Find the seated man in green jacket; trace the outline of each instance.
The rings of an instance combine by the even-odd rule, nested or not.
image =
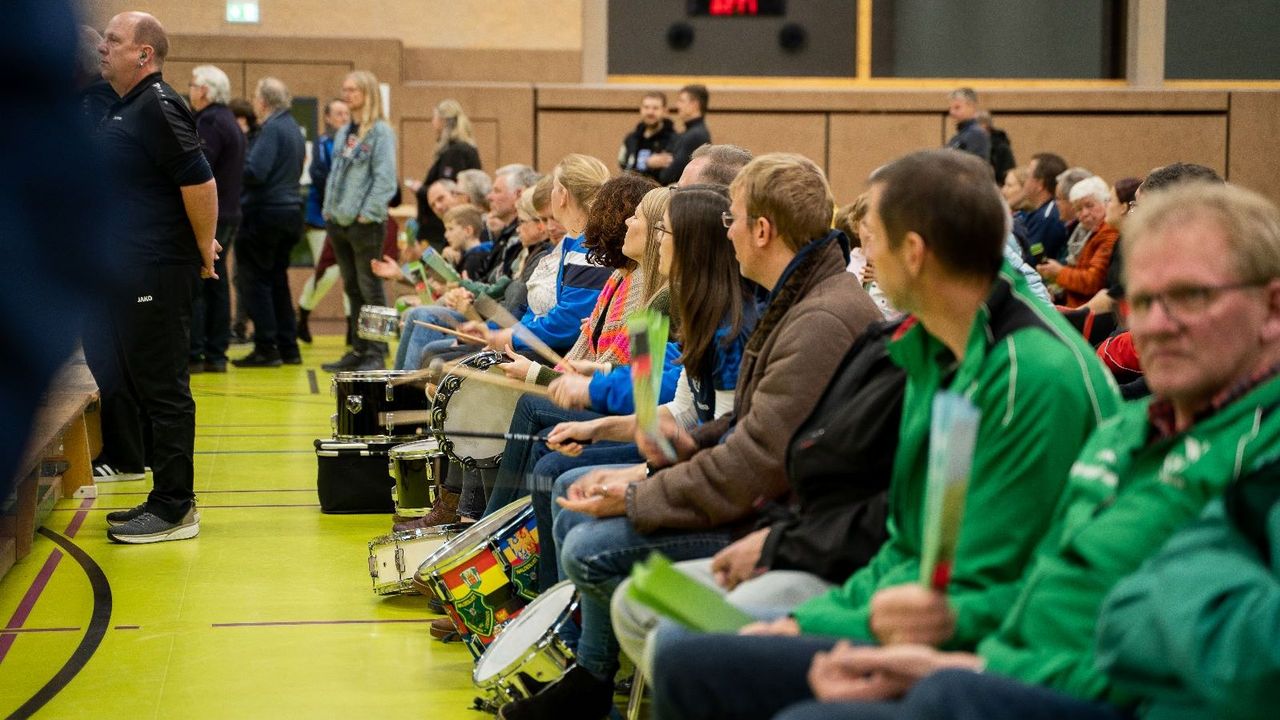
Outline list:
[[[1104,636],[1102,659],[1131,684],[1116,688],[1098,668],[1092,638],[1104,595],[1237,478],[1271,474],[1280,436],[1280,264],[1280,212],[1261,196],[1229,186],[1191,185],[1147,197],[1126,228],[1129,258],[1126,267],[1131,326],[1155,398],[1128,404],[1118,416],[1098,429],[1071,469],[1071,477],[1050,532],[1039,547],[1025,577],[988,595],[988,610],[1004,622],[977,645],[976,653],[943,652],[921,643],[871,649],[808,638],[813,659],[803,691],[793,691],[783,718],[1100,718],[1126,717],[1139,693],[1169,679],[1181,663],[1213,660],[1217,675],[1196,677],[1194,669],[1182,668],[1187,688],[1222,682],[1205,701],[1214,708],[1196,717],[1231,715],[1224,688],[1241,679],[1240,688],[1255,693],[1267,683],[1259,678],[1222,631],[1242,626],[1223,621],[1226,593],[1209,593],[1208,585],[1225,579],[1220,566],[1197,582],[1185,577],[1183,592],[1166,586],[1164,602],[1199,608],[1216,614],[1187,628],[1165,616],[1142,627],[1160,626],[1166,636],[1138,631],[1131,623]],[[914,626],[932,629],[932,644],[947,644],[961,608],[936,595],[932,604],[914,613]],[[1139,682],[1138,646],[1153,663],[1145,685]],[[1251,624],[1271,631],[1274,618],[1262,611]],[[1117,590],[1119,607],[1135,588],[1130,583]],[[663,703],[681,703],[682,688]],[[779,649],[774,647],[772,668],[777,672]],[[738,647],[734,662],[749,662]],[[699,651],[673,642],[675,651]]]

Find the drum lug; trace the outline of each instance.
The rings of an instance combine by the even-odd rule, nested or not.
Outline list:
[[[388,381],[385,386],[385,401],[390,402],[394,400],[394,386]]]
[[[368,559],[369,573],[374,580],[377,580],[379,576],[377,565],[377,559],[373,554]]]
[[[337,393],[337,379],[336,375],[331,378],[330,391],[331,397],[336,397]]]
[[[331,416],[331,430],[334,437],[337,437],[337,422],[338,414],[334,412]]]
[[[403,548],[397,546],[395,552],[395,562],[397,570],[402,577],[405,571]]]
[[[363,400],[361,395],[349,395],[346,399],[346,406],[348,411],[353,414],[357,414],[361,411],[363,404]]]

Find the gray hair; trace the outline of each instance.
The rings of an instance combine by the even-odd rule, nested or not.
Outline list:
[[[691,155],[691,160],[707,157],[707,164],[702,168],[698,178],[699,182],[729,185],[745,165],[753,159],[752,153],[744,148],[731,144],[723,144],[713,145],[709,143],[698,147]]]
[[[495,171],[494,179],[505,178],[508,190],[518,193],[535,185],[541,176],[538,172],[531,167],[523,164],[509,164]]]
[[[968,87],[962,87],[954,90],[948,95],[949,99],[960,99],[972,104],[977,105],[978,101],[978,97],[976,91]]]
[[[1068,191],[1068,199],[1073,203],[1086,197],[1093,197],[1101,203],[1106,204],[1110,198],[1110,187],[1102,178],[1095,175],[1073,183]]]
[[[228,104],[231,98],[231,92],[229,78],[220,68],[212,65],[199,65],[192,70],[193,84],[207,88],[209,92],[209,101],[213,103]]]
[[[1059,197],[1070,198],[1070,193],[1073,186],[1085,179],[1094,176],[1094,173],[1087,169],[1082,167],[1074,167],[1068,169],[1056,176],[1056,192]]]
[[[487,210],[488,204],[486,197],[492,189],[492,180],[483,170],[475,169],[469,169],[458,173],[457,180],[460,190],[468,195],[472,204],[479,208]]]
[[[277,78],[271,77],[265,77],[258,82],[256,93],[267,107],[276,111],[290,108],[292,98],[285,84]]]

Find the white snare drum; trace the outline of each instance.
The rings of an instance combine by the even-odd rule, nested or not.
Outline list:
[[[450,430],[500,434],[508,431],[520,393],[507,388],[467,379],[457,375],[446,375],[440,382],[431,407],[432,429],[440,443],[441,450],[454,460],[468,469],[497,467],[505,446],[505,440],[499,439],[450,437]],[[501,356],[497,353],[485,350],[462,359],[461,364],[474,371],[501,373],[496,367]]]
[[[473,683],[497,706],[530,697],[538,691],[527,684],[531,680],[544,685],[559,679],[575,664],[575,653],[561,640],[560,631],[568,623],[574,622],[578,604],[576,589],[570,581],[562,581],[538,597],[504,628],[479,659],[473,671]]]
[[[442,525],[429,528],[394,533],[371,540],[368,545],[369,551],[368,568],[373,581],[374,592],[379,595],[393,595],[417,592],[412,583],[414,573],[425,559],[462,531],[465,527],[456,525]]]
[[[360,308],[357,320],[357,333],[359,337],[367,340],[388,342],[398,339],[400,334],[400,320],[395,308],[370,305],[365,305]]]

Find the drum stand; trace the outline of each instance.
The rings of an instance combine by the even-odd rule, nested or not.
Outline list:
[[[638,720],[644,696],[645,686],[645,680],[643,675],[639,668],[637,668],[633,678],[624,720]]]

